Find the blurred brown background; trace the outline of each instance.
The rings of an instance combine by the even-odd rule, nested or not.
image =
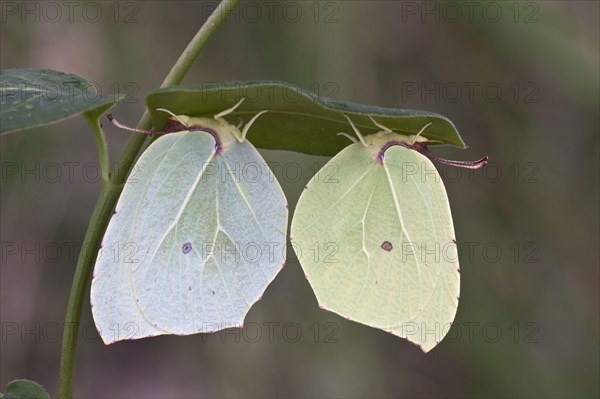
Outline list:
[[[98,339],[86,304],[77,360],[75,395],[82,398],[309,397],[599,397],[599,134],[599,3],[595,1],[476,2],[448,3],[437,1],[307,1],[287,2],[243,1],[207,46],[185,80],[185,84],[225,80],[276,79],[289,81],[327,96],[382,106],[424,109],[441,113],[454,121],[470,149],[438,148],[436,154],[456,159],[475,159],[487,153],[493,162],[482,173],[441,168],[450,199],[461,253],[461,299],[456,321],[446,340],[427,355],[402,339],[320,310],[298,263],[291,260],[246,318],[247,333],[233,332],[183,337],[168,336],[104,346]],[[95,142],[82,118],[74,118],[64,122],[2,137],[0,311],[1,326],[0,390],[13,378],[31,378],[41,383],[55,396],[57,387],[61,330],[76,258],[99,188]],[[142,112],[145,92],[158,86],[180,52],[217,3],[213,1],[78,2],[70,7],[62,2],[2,2],[1,68],[30,67],[63,70],[89,78],[105,94],[123,91],[128,98],[112,110],[123,123],[134,125]],[[292,206],[305,183],[326,159],[264,150],[266,160],[288,166],[274,169]],[[129,135],[105,124],[112,160],[117,158]]]

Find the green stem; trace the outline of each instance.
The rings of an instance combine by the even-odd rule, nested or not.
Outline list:
[[[101,181],[104,183],[108,183],[109,179],[109,158],[106,140],[99,119],[99,115],[87,113],[83,115],[93,130],[95,137],[98,149],[99,164],[101,173]]]
[[[75,355],[82,308],[90,277],[101,242],[115,205],[123,188],[123,184],[135,160],[139,154],[147,137],[143,134],[134,134],[128,142],[120,158],[112,169],[107,181],[104,181],[84,239],[74,275],[65,321],[65,331],[63,337],[60,368],[59,397],[67,399],[72,397],[72,389]],[[239,0],[223,0],[203,25],[183,52],[163,82],[161,88],[179,84],[190,68],[204,46],[213,34],[224,21],[229,12],[236,6]],[[151,118],[146,110],[137,126],[142,129],[151,129]],[[100,137],[99,148],[101,166],[104,160],[108,163],[107,153],[103,137]]]

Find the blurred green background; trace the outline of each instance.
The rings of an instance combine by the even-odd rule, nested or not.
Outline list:
[[[315,397],[599,397],[599,388],[599,42],[599,2],[590,1],[481,2],[449,3],[434,1],[329,1],[265,2],[244,0],[210,41],[184,83],[255,79],[282,79],[327,96],[375,105],[432,110],[453,119],[470,149],[436,148],[437,155],[455,159],[475,159],[487,154],[493,162],[484,171],[470,172],[441,168],[450,199],[461,256],[461,297],[457,318],[447,338],[428,355],[399,338],[320,310],[299,264],[291,259],[246,318],[247,330],[185,337],[166,336],[104,346],[96,334],[88,304],[84,309],[75,377],[76,398]],[[77,253],[99,190],[94,139],[81,117],[56,124],[2,137],[0,312],[1,325],[0,390],[13,378],[33,378],[56,395],[62,326]],[[120,121],[133,126],[143,111],[144,93],[157,86],[192,36],[216,5],[216,1],[75,2],[2,2],[1,68],[27,67],[56,69],[78,74],[96,83],[104,95],[122,90],[128,97],[112,110]],[[291,153],[263,151],[283,186],[292,209],[304,185],[326,159]],[[130,134],[105,124],[112,160],[116,159]]]

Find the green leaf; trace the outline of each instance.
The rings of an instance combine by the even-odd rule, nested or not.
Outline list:
[[[100,114],[125,97],[121,94],[114,94],[110,96],[103,96],[98,94],[94,84],[81,77],[67,73],[49,70],[25,68],[21,69],[10,69],[0,71],[0,134],[39,126],[55,122],[83,113]]]
[[[16,398],[21,399],[49,399],[49,395],[44,388],[40,385],[33,381],[24,379],[14,380],[7,384],[7,390],[6,394],[1,398],[6,399],[12,399]]]
[[[374,125],[369,116],[373,116],[378,122],[401,134],[410,135],[418,133],[427,123],[432,123],[422,135],[431,140],[433,144],[446,144],[466,148],[452,121],[438,114],[417,110],[384,108],[319,97],[290,83],[270,81],[240,82],[232,81],[185,87],[179,86],[152,91],[145,99],[156,129],[163,129],[169,116],[156,108],[165,108],[178,115],[199,116],[211,116],[231,107],[242,98],[246,99],[227,119],[233,124],[238,124],[239,120],[246,122],[258,112],[265,109],[270,111],[257,120],[248,134],[248,138],[256,147],[270,149],[295,151],[308,154],[332,156],[348,145],[348,139],[337,135],[338,132],[352,133],[352,129],[343,114],[348,115],[364,135],[373,134],[381,130]]]

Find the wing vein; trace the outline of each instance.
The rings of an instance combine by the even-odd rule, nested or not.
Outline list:
[[[399,219],[402,230],[409,243],[413,243],[406,229],[403,218],[398,199],[392,179],[388,168],[384,162],[383,167],[385,171],[392,196],[394,202],[394,206]],[[416,255],[415,251],[411,251],[414,258],[417,269],[419,280],[419,298],[422,284],[421,267],[420,263]],[[419,299],[419,305],[422,301]]]

